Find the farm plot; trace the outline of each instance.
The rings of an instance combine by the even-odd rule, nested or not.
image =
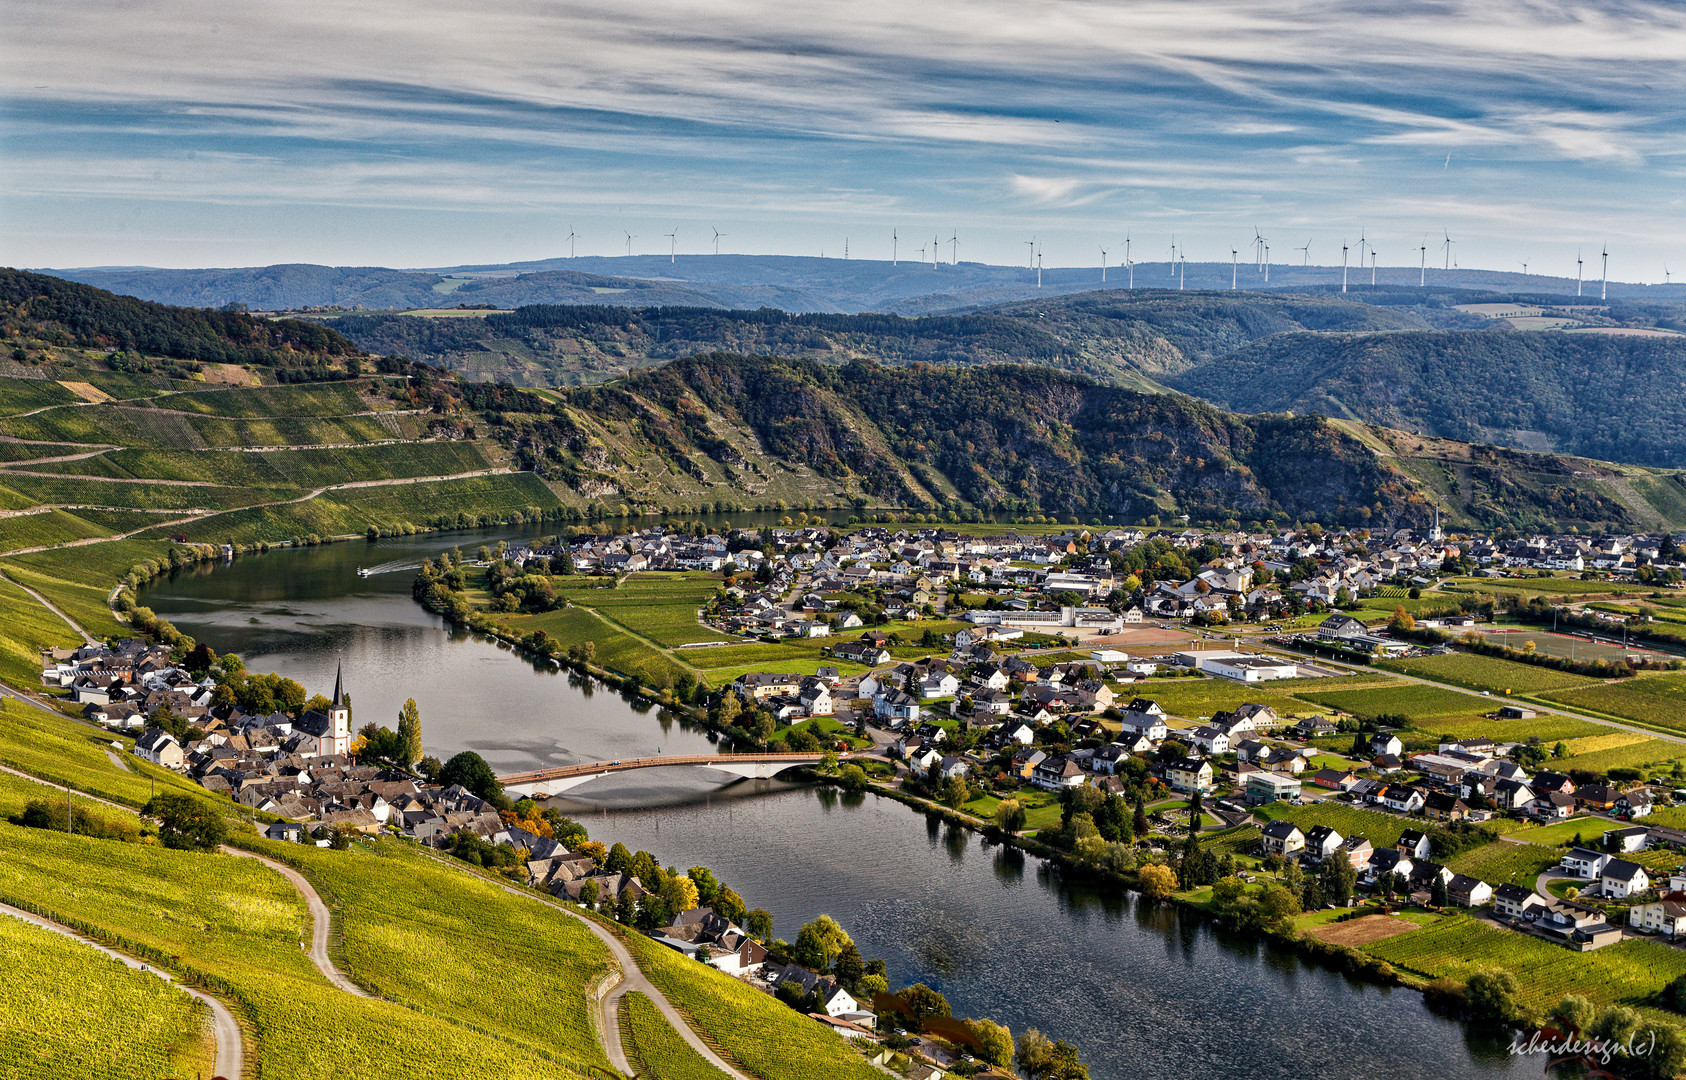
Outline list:
[[[58,544],[68,541],[109,535],[109,530],[63,510],[55,510],[0,518],[0,551]]]
[[[1398,917],[1378,914],[1364,916],[1338,923],[1328,923],[1313,930],[1313,935],[1326,943],[1352,947],[1360,947],[1420,928],[1416,923]]]
[[[1674,672],[1643,675],[1621,681],[1556,691],[1542,695],[1549,700],[1573,707],[1670,729],[1686,730],[1686,676]]]
[[[1677,742],[1658,738],[1643,738],[1639,741],[1589,753],[1579,754],[1554,762],[1555,766],[1562,769],[1579,769],[1601,774],[1616,768],[1646,769],[1659,763],[1686,756],[1686,747]]]
[[[1446,654],[1380,662],[1378,666],[1388,670],[1498,694],[1517,693],[1538,693],[1586,685],[1596,680],[1547,668],[1468,653]]]
[[[56,382],[42,379],[22,379],[3,377],[0,381],[0,416],[11,416],[49,406],[66,404],[79,400],[77,395]]]
[[[1462,979],[1482,969],[1502,968],[1517,976],[1521,989],[1521,1005],[1532,1012],[1543,1013],[1569,992],[1586,996],[1598,1006],[1622,1003],[1656,1014],[1647,1004],[1672,979],[1686,973],[1686,953],[1650,941],[1628,940],[1588,953],[1575,953],[1536,938],[1508,931],[1461,914],[1414,932],[1365,946],[1367,952],[1426,979],[1449,977]]]
[[[723,640],[728,636],[698,623],[698,611],[714,594],[721,584],[718,576],[699,574],[639,574],[626,579],[618,589],[581,596],[577,601],[632,631],[665,646]]]
[[[1440,717],[1413,721],[1414,728],[1452,739],[1487,737],[1503,742],[1524,742],[1533,737],[1549,743],[1597,735],[1609,731],[1605,725],[1569,717],[1543,716],[1531,719],[1495,720],[1484,717]]]
[[[207,1037],[208,1010],[179,989],[148,973],[137,971],[81,943],[6,915],[0,915],[0,969],[8,974],[0,983],[0,1073],[16,1080],[55,1080],[71,1076],[93,1080],[140,1080],[210,1073],[214,1065]],[[121,1018],[121,1037],[90,1038],[88,1033],[111,1031],[114,1019]]]
[[[1539,874],[1558,864],[1561,854],[1557,849],[1530,844],[1496,841],[1458,855],[1448,861],[1448,865],[1453,871],[1480,879],[1494,886],[1506,883],[1524,885],[1531,889]]]
[[[159,409],[235,418],[298,416],[322,417],[364,412],[378,407],[366,402],[348,383],[326,383],[215,390],[163,395],[152,400]]]
[[[1272,819],[1293,821],[1303,832],[1321,824],[1333,828],[1344,837],[1365,836],[1377,849],[1393,846],[1406,828],[1423,828],[1423,823],[1381,811],[1369,810],[1343,803],[1326,800],[1301,806],[1280,802],[1267,804],[1260,810]]]
[[[1393,686],[1362,690],[1302,691],[1297,695],[1303,699],[1361,716],[1400,715],[1412,718],[1470,714],[1478,712],[1481,703],[1467,694],[1438,687],[1413,684],[1401,684]]]
[[[622,998],[619,1007],[624,1049],[639,1075],[654,1080],[726,1080],[726,1075],[702,1058],[670,1025],[651,1000],[642,993],[632,992]]]

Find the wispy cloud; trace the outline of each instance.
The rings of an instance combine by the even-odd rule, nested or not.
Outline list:
[[[873,0],[829,6],[770,0],[487,1],[466,9],[456,0],[296,0],[279,6],[157,0],[139,11],[125,0],[8,0],[11,35],[0,71],[0,260],[31,263],[193,261],[174,224],[198,206],[259,207],[292,258],[344,259],[347,244],[360,244],[358,261],[455,261],[458,247],[498,243],[461,222],[503,219],[515,235],[537,238],[523,214],[576,212],[611,234],[610,219],[728,214],[771,249],[810,251],[823,236],[932,220],[976,222],[970,256],[1014,261],[1027,228],[1086,252],[1096,229],[1177,225],[1190,243],[1226,252],[1241,221],[1336,229],[1361,221],[1405,235],[1450,222],[1500,252],[1516,219],[1566,243],[1593,213],[1645,245],[1686,244],[1677,176],[1686,112],[1686,7],[1629,0],[1568,8],[1529,0],[1443,0],[1403,8],[1354,0],[1096,3],[1091,0]],[[344,222],[356,210],[388,209],[393,240]],[[103,213],[127,223],[101,243],[85,226]],[[1427,203],[1440,212],[1434,223],[1410,216]]]

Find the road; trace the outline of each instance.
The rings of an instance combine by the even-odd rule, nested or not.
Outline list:
[[[208,1006],[212,1013],[212,1031],[214,1042],[214,1069],[216,1076],[229,1080],[241,1080],[245,1052],[241,1029],[229,1009],[218,999],[197,989],[180,985],[167,973],[141,961],[84,937],[68,927],[21,909],[0,903],[1,912],[36,926],[65,936],[117,960],[132,969],[152,974]]]

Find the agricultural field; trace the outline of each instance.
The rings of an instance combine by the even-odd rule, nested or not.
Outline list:
[[[213,1070],[212,1043],[208,1037],[209,1009],[159,978],[130,968],[84,944],[6,915],[0,915],[0,970],[8,973],[0,983],[0,1071],[13,1080],[59,1080],[68,1076],[93,1080],[148,1080],[207,1074]],[[91,1032],[110,1032],[113,1037],[93,1038]],[[121,1018],[121,1033],[112,1030],[115,1018]]]
[[[234,509],[276,499],[297,497],[302,492],[292,488],[272,489],[210,484],[189,486],[122,482],[98,477],[25,475],[0,469],[0,481],[30,506],[63,505],[91,505],[151,510]]]
[[[1439,717],[1413,721],[1412,728],[1450,739],[1488,737],[1503,742],[1524,742],[1533,737],[1547,743],[1605,734],[1611,730],[1605,725],[1570,717],[1541,716],[1532,719],[1494,720],[1483,717]]]
[[[1662,1015],[1649,1002],[1672,979],[1686,973],[1686,953],[1649,941],[1625,941],[1588,953],[1574,953],[1534,937],[1503,930],[1466,915],[1454,915],[1426,928],[1363,947],[1367,952],[1426,979],[1449,977],[1462,979],[1484,968],[1503,968],[1518,977],[1524,1009],[1542,1015],[1568,993],[1580,993],[1599,1007],[1622,1003],[1653,1016]]]
[[[724,640],[727,636],[698,622],[697,611],[710,600],[721,586],[721,578],[716,575],[699,573],[641,573],[627,577],[617,589],[597,592],[578,597],[575,601],[633,632],[666,647],[692,643]]]
[[[107,601],[112,583],[88,583],[80,573],[73,578],[54,576],[27,567],[17,562],[8,562],[3,568],[5,575],[17,584],[23,585],[45,596],[89,633],[97,637],[127,632],[127,627],[115,620]],[[73,554],[86,548],[60,549]]]
[[[1302,691],[1297,695],[1303,699],[1356,715],[1371,716],[1386,714],[1403,715],[1412,719],[1478,713],[1483,703],[1467,694],[1438,687],[1415,684],[1398,684],[1393,686],[1362,690]]]
[[[1563,853],[1555,848],[1538,846],[1531,843],[1514,843],[1495,841],[1454,857],[1446,864],[1455,872],[1469,875],[1495,886],[1506,883],[1522,885],[1532,889],[1539,874],[1557,865]]]
[[[1601,774],[1615,768],[1651,769],[1659,763],[1686,757],[1686,745],[1666,739],[1640,737],[1636,741],[1586,753],[1578,753],[1553,763],[1556,767],[1564,769],[1580,769]]]
[[[1491,692],[1496,695],[1537,693],[1587,685],[1597,681],[1586,677],[1521,663],[1467,653],[1451,653],[1441,655],[1382,661],[1377,667],[1418,677]]]
[[[1393,846],[1406,828],[1427,829],[1428,823],[1381,811],[1369,810],[1330,799],[1301,806],[1280,802],[1268,803],[1259,810],[1270,819],[1293,821],[1303,832],[1321,824],[1333,828],[1344,837],[1363,836],[1377,849]]]
[[[1541,695],[1548,700],[1571,707],[1669,729],[1686,730],[1686,675],[1675,673],[1648,673],[1625,680],[1551,692]]]
[[[6,377],[0,379],[0,416],[8,417],[45,407],[67,404],[80,400],[76,394],[56,382],[42,379],[22,379]]]
[[[1578,835],[1584,843],[1594,841],[1611,829],[1623,827],[1623,823],[1599,817],[1582,816],[1543,826],[1525,827],[1510,833],[1513,838],[1537,845],[1560,847],[1572,844]]]
[[[42,606],[10,580],[0,576],[0,677],[20,685],[38,682],[41,670],[40,649],[80,645],[82,640],[62,620]]]
[[[36,460],[41,458],[73,454],[85,451],[87,448],[78,445],[0,442],[0,463],[16,463]]]
[[[254,446],[302,446],[332,444],[353,444],[415,438],[425,434],[425,418],[390,413],[371,416],[349,415],[328,417],[298,416],[236,418],[180,412],[130,405],[104,404],[87,406],[65,406],[27,416],[16,416],[0,421],[0,433],[27,440],[185,449]]]
[[[680,1037],[649,998],[639,992],[625,994],[619,1004],[623,1049],[639,1076],[654,1080],[726,1080],[726,1075],[709,1063]]]
[[[61,544],[67,541],[111,535],[111,530],[64,510],[54,509],[49,511],[0,518],[0,551],[15,550],[30,547]]]
[[[637,934],[628,934],[622,939],[648,977],[677,1007],[700,1025],[706,1041],[729,1061],[735,1060],[764,1080],[882,1080],[882,1074],[840,1038],[770,996]]]
[[[636,675],[648,685],[660,687],[668,680],[677,681],[688,669],[598,616],[578,607],[532,615],[500,617],[500,624],[525,635],[541,628],[566,650],[569,645],[595,643],[595,663],[599,666],[628,675]]]
[[[158,409],[235,418],[299,416],[318,417],[336,416],[392,407],[390,401],[372,402],[360,396],[353,384],[342,382],[235,388],[169,394],[153,398],[152,403]]]
[[[38,466],[35,471],[95,477],[161,479],[278,488],[290,486],[303,489],[367,480],[457,474],[484,469],[490,466],[478,442],[433,442],[316,449],[277,450],[251,453],[232,450],[165,450],[133,448],[116,450],[93,457]]]
[[[1216,677],[1150,679],[1134,684],[1122,698],[1121,704],[1128,704],[1128,698],[1141,697],[1158,702],[1167,714],[1192,719],[1208,717],[1221,710],[1232,710],[1243,704],[1256,703],[1272,706],[1280,715],[1310,715],[1326,711],[1293,696],[1296,691],[1303,691],[1310,683],[1326,684],[1329,680],[1284,680],[1268,684],[1245,685]]]
[[[575,1065],[610,1068],[594,1032],[589,988],[611,968],[609,951],[583,924],[531,898],[507,892],[500,886],[427,857],[412,846],[389,840],[361,843],[344,852],[281,844],[266,845],[269,854],[293,862],[338,903],[335,925],[341,939],[339,954],[349,975],[380,996],[463,1027],[491,1030],[531,1051]],[[523,993],[498,992],[518,971]]]
[[[250,859],[96,840],[0,824],[0,898],[88,927],[122,949],[182,974],[216,978],[235,1011],[249,1018],[248,1036],[260,1075],[298,1080],[329,1080],[349,1076],[379,1080],[455,1080],[463,1076],[495,1075],[578,1080],[564,1065],[512,1041],[505,1033],[487,1034],[391,1002],[355,997],[336,990],[318,973],[299,944],[309,936],[308,913],[302,898],[276,873]],[[481,985],[472,1006],[506,983],[507,969],[493,986]]]
[[[1453,578],[1442,586],[1468,592],[1507,593],[1520,593],[1528,596],[1539,595],[1621,595],[1640,592],[1640,587],[1596,580],[1587,581],[1569,577],[1522,578]]]

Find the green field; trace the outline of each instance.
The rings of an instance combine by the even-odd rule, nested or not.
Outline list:
[[[0,470],[0,481],[26,501],[28,506],[69,505],[87,505],[154,510],[234,509],[280,498],[296,497],[300,492],[295,489],[256,488],[221,485],[195,486],[128,483],[98,477],[23,475]]]
[[[1515,839],[1538,845],[1555,846],[1568,846],[1578,834],[1584,842],[1592,842],[1611,829],[1623,827],[1623,823],[1597,817],[1582,816],[1548,825],[1518,829],[1510,834]]]
[[[726,1075],[703,1058],[676,1032],[649,998],[642,993],[632,992],[620,998],[619,1007],[624,1052],[640,1076],[652,1080],[725,1080]]]
[[[283,417],[297,416],[316,417],[336,416],[392,407],[390,401],[370,402],[361,398],[351,383],[333,383],[254,387],[237,387],[165,395],[151,399],[157,409],[235,418]]]
[[[698,623],[698,610],[710,600],[723,582],[719,575],[699,573],[642,573],[630,575],[615,590],[597,591],[576,597],[576,601],[632,632],[667,647],[691,643],[724,640],[729,636]]]
[[[1485,737],[1505,742],[1523,742],[1536,737],[1547,743],[1605,734],[1610,730],[1607,726],[1590,721],[1558,716],[1542,716],[1531,719],[1496,720],[1478,717],[1439,717],[1412,721],[1413,728],[1451,739]]]
[[[1315,691],[1301,691],[1298,697],[1356,715],[1371,716],[1386,714],[1407,716],[1412,719],[1478,713],[1483,702],[1464,693],[1437,687],[1414,684],[1400,684],[1395,686],[1361,690]]]
[[[1454,857],[1446,864],[1455,872],[1469,875],[1495,886],[1505,883],[1519,884],[1532,889],[1539,874],[1557,865],[1561,857],[1560,850],[1528,843],[1514,843],[1495,841]]]
[[[769,995],[635,933],[622,937],[643,971],[673,1004],[701,1026],[710,1045],[728,1061],[736,1061],[764,1080],[882,1080],[882,1075],[837,1035],[796,1013]]]
[[[77,646],[83,640],[59,618],[37,602],[10,580],[0,576],[0,677],[19,685],[39,683],[41,668],[40,650],[44,648]]]
[[[1484,968],[1503,968],[1518,977],[1523,1008],[1541,1015],[1568,993],[1578,993],[1599,1005],[1621,1004],[1635,1007],[1652,1016],[1666,1016],[1671,1024],[1679,1018],[1656,1010],[1649,1003],[1671,979],[1686,973],[1686,953],[1649,941],[1625,941],[1587,953],[1574,953],[1537,938],[1504,930],[1464,915],[1456,915],[1424,928],[1364,946],[1363,950],[1428,980],[1443,977],[1464,978]]]
[[[1686,757],[1686,745],[1673,741],[1656,738],[1647,738],[1636,742],[1582,754],[1577,753],[1553,764],[1559,769],[1581,769],[1596,773],[1603,773],[1614,768],[1646,768],[1661,762]]]
[[[1559,690],[1541,695],[1549,700],[1572,707],[1670,729],[1686,730],[1686,673],[1649,673],[1630,679],[1572,689]]]
[[[1320,825],[1332,827],[1344,837],[1363,836],[1377,849],[1392,847],[1406,828],[1427,829],[1428,823],[1381,811],[1370,810],[1339,802],[1325,800],[1300,806],[1282,802],[1269,803],[1259,809],[1261,813],[1272,819],[1293,821],[1303,832]]]
[[[91,583],[81,574],[71,577],[62,577],[27,567],[20,561],[9,561],[2,567],[7,577],[17,584],[25,586],[45,596],[90,634],[96,637],[128,633],[128,628],[116,620],[107,602],[111,588],[117,582]],[[70,554],[95,548],[99,545],[89,545],[84,548],[60,549],[59,554]]]
[[[347,974],[382,997],[468,1029],[498,1034],[541,1056],[578,1066],[610,1068],[592,1028],[593,1005],[586,991],[611,968],[610,952],[583,924],[525,896],[511,894],[499,886],[428,858],[411,845],[387,841],[359,844],[344,852],[281,844],[265,845],[270,855],[294,860],[339,907],[340,954]],[[511,975],[518,971],[522,992],[506,992]]]
[[[79,460],[41,465],[35,471],[90,477],[160,479],[277,488],[290,486],[302,489],[367,480],[465,473],[487,468],[489,463],[478,442],[434,442],[270,451],[122,449]]]
[[[1529,578],[1454,578],[1445,583],[1444,587],[1466,591],[1500,593],[1520,593],[1526,595],[1574,595],[1635,593],[1641,591],[1638,587],[1597,580],[1587,581],[1569,577]]]
[[[208,1036],[209,1010],[151,973],[138,972],[82,943],[0,914],[0,995],[0,1073],[12,1080],[60,1080],[69,1076],[97,1080],[139,1080],[209,1074],[213,1070],[212,1043]]]
[[[1422,678],[1445,682],[1499,695],[1510,693],[1536,693],[1586,685],[1595,681],[1589,678],[1531,665],[1468,653],[1452,653],[1435,656],[1418,657],[1380,662],[1377,666]]]
[[[186,976],[215,979],[218,993],[248,1019],[255,1060],[264,1077],[327,1080],[350,1076],[399,1080],[450,1080],[469,1075],[498,1075],[578,1080],[573,1072],[497,1032],[483,1034],[391,1002],[354,997],[334,989],[311,964],[299,943],[310,936],[304,900],[277,874],[253,860],[96,840],[0,824],[0,898],[91,929],[117,947]],[[496,986],[483,989],[487,994],[507,987],[508,969]]]
[[[56,382],[43,379],[23,379],[4,377],[0,379],[0,416],[11,416],[49,406],[66,404],[81,400],[76,394]]]

